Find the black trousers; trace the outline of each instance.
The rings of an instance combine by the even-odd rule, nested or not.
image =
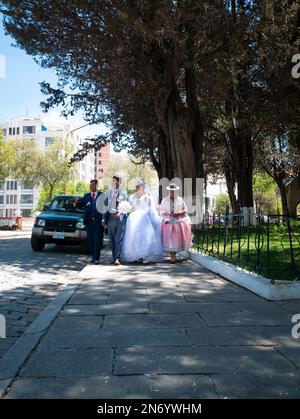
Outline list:
[[[87,238],[89,250],[92,257],[93,261],[99,261],[103,242],[103,228],[102,223],[95,221],[96,222],[90,221],[86,226],[87,234]]]

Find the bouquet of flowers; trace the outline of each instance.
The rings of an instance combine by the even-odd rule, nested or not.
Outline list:
[[[128,201],[124,200],[123,200],[119,203],[118,208],[118,213],[125,215],[129,214],[132,210],[132,206],[131,205]]]

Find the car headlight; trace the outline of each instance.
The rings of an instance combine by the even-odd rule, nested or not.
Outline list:
[[[84,229],[85,227],[86,226],[82,223],[84,222],[77,222],[76,227],[76,229]]]
[[[44,227],[46,223],[45,220],[41,219],[40,218],[37,222],[37,225],[41,227]]]

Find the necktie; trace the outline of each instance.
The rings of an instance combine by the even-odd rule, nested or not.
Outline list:
[[[92,195],[92,199],[95,200],[95,192],[93,192]]]
[[[114,189],[113,193],[111,207],[112,205],[112,209],[116,210],[116,201],[117,191],[115,190]]]

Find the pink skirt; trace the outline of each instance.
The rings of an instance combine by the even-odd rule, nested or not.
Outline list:
[[[163,222],[162,225],[162,242],[164,250],[165,251],[173,252],[177,252],[185,250],[190,248],[192,244],[192,240],[191,225],[189,221],[185,220],[181,220],[180,222],[176,222],[175,224]]]

